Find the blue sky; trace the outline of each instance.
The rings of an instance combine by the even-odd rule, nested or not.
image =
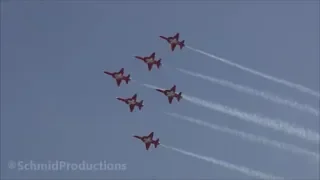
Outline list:
[[[268,3],[230,2],[221,4],[217,2],[153,3],[138,2],[124,3],[77,1],[62,2],[16,1],[3,1],[1,5],[1,176],[9,178],[123,178],[221,178],[250,178],[240,173],[162,148],[152,149],[146,152],[142,143],[132,138],[132,134],[146,135],[153,130],[162,143],[196,153],[217,158],[225,161],[287,178],[319,178],[318,164],[307,158],[259,144],[244,141],[238,138],[166,116],[163,112],[167,111],[198,118],[206,121],[303,147],[318,152],[319,148],[315,145],[296,138],[194,105],[186,101],[169,105],[166,98],[157,92],[133,83],[117,87],[114,80],[104,74],[103,70],[116,71],[123,67],[135,79],[141,82],[167,88],[177,85],[177,90],[204,99],[216,102],[248,112],[262,114],[269,117],[281,119],[319,132],[319,118],[309,114],[276,104],[186,75],[169,68],[155,69],[148,73],[146,65],[132,57],[148,55],[154,52],[168,66],[182,68],[231,81],[269,92],[319,108],[319,100],[311,96],[242,71],[187,49],[171,52],[167,43],[157,36],[161,35],[168,36],[180,31],[180,38],[185,40],[188,45],[233,61],[250,68],[303,85],[319,92],[319,3],[309,1],[305,3]],[[49,160],[79,161],[96,162],[103,160],[113,163],[127,164],[126,171],[70,172],[19,172],[8,168],[7,164],[9,160],[16,160],[45,162]],[[138,92],[138,98],[145,100],[145,106],[142,111],[129,112],[126,105],[116,100],[118,96],[129,97]]]

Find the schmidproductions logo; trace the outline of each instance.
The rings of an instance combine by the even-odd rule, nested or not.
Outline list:
[[[39,162],[31,160],[29,161],[9,161],[8,166],[11,169],[15,169],[19,171],[125,171],[127,168],[127,164],[117,163],[108,163],[106,160],[97,162],[98,163],[90,163],[85,161],[75,162],[62,161],[58,160],[55,161]]]

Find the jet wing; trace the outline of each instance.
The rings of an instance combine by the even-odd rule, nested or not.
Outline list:
[[[148,150],[151,144],[152,143],[145,143],[146,150]]]
[[[124,72],[124,68],[121,68],[119,72],[119,73],[123,74]]]
[[[137,96],[137,94],[134,94],[132,97],[133,100],[136,100]]]
[[[173,52],[176,46],[176,44],[171,44],[171,49]]]
[[[178,33],[173,37],[178,40],[179,40],[179,33]]]
[[[129,105],[130,111],[131,113],[134,109],[135,105]]]
[[[155,57],[155,52],[153,52],[150,56],[150,58],[154,59]]]
[[[170,90],[175,92],[176,90],[176,85],[174,85]]]
[[[152,132],[147,136],[150,137],[152,140],[154,133],[155,132]]]
[[[120,79],[116,79],[116,82],[119,87],[120,85],[122,80]]]
[[[151,71],[152,69],[153,64],[149,63],[151,64],[147,64],[148,66],[148,70]]]
[[[173,98],[173,97],[168,97],[168,100],[171,105]]]

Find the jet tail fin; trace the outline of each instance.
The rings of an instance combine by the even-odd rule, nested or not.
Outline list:
[[[156,63],[158,70],[162,64],[161,61],[161,59],[159,59]]]
[[[138,105],[139,110],[141,110],[144,105],[143,106],[143,101],[142,99]]]
[[[180,92],[177,97],[177,99],[179,102],[182,98],[182,92]]]
[[[159,144],[160,146],[159,139],[159,138],[155,141],[154,146],[156,149]]]
[[[126,84],[128,84],[131,79],[130,78],[130,74],[126,77],[125,82],[126,80]]]
[[[180,49],[181,49],[185,46],[184,42],[186,41],[182,40],[184,41],[181,41],[179,45],[180,45]]]

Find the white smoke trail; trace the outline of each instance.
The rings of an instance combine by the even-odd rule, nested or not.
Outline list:
[[[257,96],[259,96],[267,100],[280,104],[286,105],[299,110],[303,111],[308,112],[317,116],[319,116],[319,110],[316,109],[308,105],[303,104],[299,104],[299,103],[294,101],[283,99],[275,95],[257,90],[256,90],[252,88],[241,85],[228,81],[207,76],[203,75],[199,73],[195,73],[190,71],[178,68],[175,68],[179,71],[186,74],[196,77],[202,78],[202,79],[210,81],[210,82],[219,84],[223,86],[231,88],[240,92],[242,92]]]
[[[286,80],[281,79],[265,74],[260,72],[243,66],[235,63],[231,61],[221,58],[211,54],[205,52],[198,49],[193,48],[189,46],[185,46],[189,49],[202,54],[220,61],[232,66],[236,67],[240,69],[253,74],[275,82],[278,83],[288,86],[288,87],[296,89],[302,92],[304,92],[317,97],[319,98],[320,97],[320,93],[315,91],[311,89],[298,84],[293,83]]]
[[[190,152],[184,150],[161,144],[162,147],[178,152],[183,154],[189,156],[202,160],[224,167],[231,170],[237,171],[251,177],[254,177],[267,180],[273,179],[274,180],[281,180],[285,178],[281,177],[278,177],[268,174],[258,171],[247,168],[247,167],[235,165],[227,162],[210,157],[208,157],[200,155]]]
[[[319,143],[319,134],[316,132],[311,131],[313,130],[305,130],[304,128],[300,127],[295,127],[287,123],[280,120],[275,120],[268,118],[264,117],[260,117],[256,114],[251,114],[244,112],[219,104],[212,103],[201,99],[184,94],[183,97],[186,100],[197,105],[204,107],[223,113],[230,115],[249,122],[255,123],[262,126],[271,128],[275,130],[284,132],[290,135],[294,135],[303,139],[310,141],[314,143]]]
[[[261,117],[256,114],[251,114],[244,112],[219,104],[214,103],[207,101],[194,97],[184,94],[182,96],[184,100],[186,100],[196,105],[200,106],[216,111],[232,116],[233,116],[246,121],[258,124],[258,125],[274,129],[275,130],[284,132],[290,135],[293,135],[298,137],[312,142],[316,144],[320,143],[319,142],[319,135],[318,133],[311,130],[307,130],[301,127],[294,127],[294,126],[280,120],[275,120],[265,117]],[[155,89],[162,89],[153,85],[145,84],[141,84],[144,86],[148,88]]]
[[[190,117],[181,115],[176,113],[164,113],[170,116],[174,117],[178,119],[185,120],[198,125],[207,127],[220,132],[226,133],[237,136],[245,140],[261,143],[265,145],[271,146],[288,151],[302,155],[306,155],[317,161],[319,160],[319,154],[310,151],[306,149],[301,148],[294,145],[289,144],[280,142],[263,137],[252,134],[247,133],[226,127],[219,126],[214,124],[208,123],[204,121]]]
[[[148,84],[140,84],[148,88],[155,89],[163,89],[156,86]]]

